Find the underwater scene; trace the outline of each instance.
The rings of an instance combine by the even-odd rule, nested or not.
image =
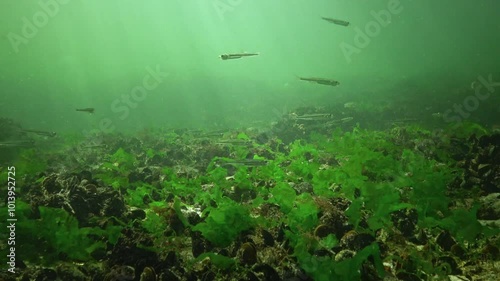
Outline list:
[[[0,281],[360,281],[500,281],[500,0],[441,0],[143,0],[1,0],[0,5]]]

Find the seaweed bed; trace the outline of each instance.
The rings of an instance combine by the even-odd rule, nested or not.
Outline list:
[[[402,124],[379,130],[365,130],[344,120],[329,123],[297,118],[290,114],[267,130],[247,129],[208,132],[183,129],[144,131],[137,135],[99,134],[82,141],[66,136],[57,151],[40,145],[21,149],[3,149],[0,170],[2,194],[7,194],[8,166],[15,166],[16,191],[16,274],[1,270],[0,280],[78,280],[107,281],[136,280],[393,280],[494,280],[500,272],[499,234],[500,224],[500,135],[470,124],[454,130],[427,130],[414,124]],[[10,138],[18,128],[11,120],[1,118],[2,134],[0,140]],[[3,230],[0,245],[3,258],[8,254],[7,233]],[[6,203],[0,207],[0,220],[6,221],[8,212]]]

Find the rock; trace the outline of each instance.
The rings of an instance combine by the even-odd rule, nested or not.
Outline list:
[[[485,196],[480,199],[481,205],[477,213],[477,218],[480,220],[488,220],[492,221],[500,219],[500,193],[492,193],[486,196]]]
[[[358,251],[364,248],[369,245],[375,241],[375,239],[371,234],[367,233],[359,233],[353,230],[348,232],[341,238],[340,243],[340,247],[351,250],[356,251]]]
[[[72,264],[68,263],[67,263],[59,265],[56,269],[57,275],[61,280],[66,280],[83,281],[87,280],[87,276],[76,266]]]

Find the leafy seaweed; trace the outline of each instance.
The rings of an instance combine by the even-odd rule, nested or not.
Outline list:
[[[278,204],[281,208],[282,211],[287,214],[291,211],[294,205],[296,194],[295,190],[286,183],[282,182],[280,182],[271,190],[271,194],[274,196],[268,201],[275,203],[274,202]]]
[[[41,219],[31,219],[32,213],[30,205],[21,201],[16,201],[16,216],[18,220],[16,224],[17,229],[17,241],[23,241],[15,247],[21,257],[26,261],[37,262],[43,264],[50,264],[60,259],[60,254],[64,254],[70,259],[76,261],[86,261],[91,259],[91,253],[96,250],[105,248],[105,241],[112,243],[116,243],[121,227],[117,226],[104,229],[87,227],[79,228],[77,219],[62,209],[43,207],[39,207]],[[90,237],[103,237],[102,241],[97,241]]]
[[[217,246],[224,247],[229,246],[233,240],[237,237],[240,232],[252,228],[254,223],[247,208],[236,203],[228,199],[224,200],[220,200],[218,208],[208,208],[209,213],[204,222],[198,224],[192,228],[195,231],[200,231],[205,238]]]

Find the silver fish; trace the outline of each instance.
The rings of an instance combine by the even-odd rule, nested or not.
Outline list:
[[[324,20],[337,25],[346,26],[346,27],[350,25],[350,23],[346,21],[342,20],[335,19],[326,17],[320,17]]]
[[[222,60],[241,59],[239,58],[245,57],[256,56],[260,54],[258,53],[234,53],[230,54],[223,54],[219,56]]]
[[[313,82],[317,84],[332,86],[336,86],[340,84],[340,82],[335,80],[323,78],[311,77],[298,77],[299,79],[304,81]]]

